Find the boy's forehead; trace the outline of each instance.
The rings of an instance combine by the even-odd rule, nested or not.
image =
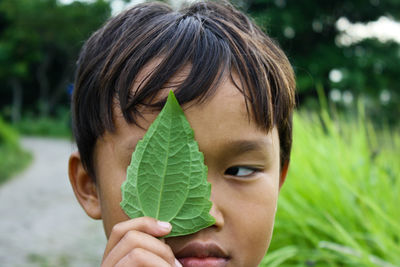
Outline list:
[[[159,91],[155,98],[152,102],[157,102],[167,98],[169,91],[173,90],[187,78],[190,72],[192,67],[190,63],[186,63],[173,75],[171,76]],[[132,88],[130,88],[132,96],[136,92],[151,79],[154,71],[162,62],[164,58],[160,56],[161,57],[156,57],[152,59],[141,68],[135,78],[133,82]]]
[[[189,115],[189,121],[192,116],[196,117],[196,121],[203,121],[205,126],[212,116],[216,120],[217,117],[221,123],[232,118],[230,116],[237,118],[241,118],[243,122],[254,125],[254,127],[268,135],[269,132],[258,126],[254,119],[253,110],[249,108],[242,90],[237,87],[240,80],[237,73],[233,72],[229,75],[225,74],[216,88],[216,92],[204,101],[200,102],[193,100],[181,105],[186,115]],[[158,93],[152,102],[162,101],[166,99],[170,90],[174,90],[186,79],[190,72],[191,66],[189,63],[185,67],[175,73],[168,81]],[[131,126],[137,126],[144,129],[143,135],[147,128],[160,112],[160,109],[143,105],[136,107],[139,115],[135,117],[135,122]],[[161,59],[154,59],[141,70],[134,83],[132,90],[133,94],[139,88],[141,83],[145,82],[148,78],[152,71],[159,63]],[[113,106],[113,117],[116,131],[130,124],[125,118],[117,100]],[[222,110],[228,111],[222,117],[221,113]],[[206,105],[208,112],[203,112]],[[219,125],[214,126],[219,128]]]
[[[166,99],[170,90],[173,90],[183,82],[189,74],[191,69],[191,64],[185,64],[182,68],[175,73],[164,85],[158,92],[152,101],[146,100],[148,104],[152,104]],[[135,95],[140,88],[148,82],[157,66],[162,63],[163,57],[156,57],[152,59],[141,68],[137,74],[133,82],[129,93],[130,97],[135,97]],[[122,126],[121,124],[126,122],[121,108],[120,101],[116,98],[114,98],[112,107],[113,119],[116,130]],[[160,110],[144,105],[139,105],[135,107],[140,115],[139,117],[143,117],[145,115],[159,113]],[[135,123],[136,121],[139,118],[135,118]]]
[[[153,104],[165,101],[170,90],[175,91],[188,77],[192,69],[192,64],[188,61],[172,75],[168,79],[164,84],[157,92],[153,99],[145,99],[145,104]],[[137,93],[151,80],[154,72],[164,59],[162,56],[157,56],[150,60],[139,70],[132,83],[129,94],[128,94],[130,98],[134,98]],[[237,89],[235,93],[240,94],[245,98],[246,90],[242,89],[241,81],[236,71],[233,70],[229,71],[224,71],[219,80],[213,81],[211,87],[217,84],[226,82],[227,80],[231,80],[236,88]],[[113,118],[115,125],[116,123],[116,118],[123,117],[123,113],[121,107],[119,99],[114,98],[112,106]],[[153,107],[141,104],[134,107],[138,112],[138,114],[143,115],[155,112],[153,110],[160,111]],[[181,107],[185,109],[185,108],[192,105],[194,103],[186,103]],[[183,89],[189,93],[190,90],[197,90],[197,88],[185,88]],[[202,101],[195,103],[200,105],[207,101],[207,99],[202,99]],[[209,93],[207,98],[212,97],[212,93]],[[208,88],[208,92],[212,90]],[[202,77],[198,78],[202,80]]]

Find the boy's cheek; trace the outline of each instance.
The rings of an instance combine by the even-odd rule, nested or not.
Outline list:
[[[237,203],[233,206],[231,211],[236,217],[227,218],[226,228],[231,225],[230,235],[235,236],[230,242],[232,244],[236,244],[234,248],[236,256],[237,255],[241,262],[236,265],[241,266],[256,266],[261,261],[268,249],[271,240],[275,218],[276,204],[276,195],[273,194],[268,197],[262,199],[253,197],[252,201],[246,201],[241,204]],[[267,191],[266,195],[272,193]]]
[[[101,213],[103,224],[104,229],[107,237],[108,238],[112,228],[116,224],[130,219],[126,214],[125,214],[120,206],[121,199],[121,195],[120,190],[114,188],[112,192],[102,193],[103,195],[100,202],[101,204]]]
[[[97,178],[98,184],[97,186],[100,200],[101,210],[101,217],[103,221],[103,225],[107,236],[108,237],[110,233],[113,226],[118,223],[129,219],[129,217],[125,214],[120,206],[120,203],[122,199],[121,190],[121,186],[125,179],[126,175],[126,171],[112,168],[106,170],[105,168],[102,173],[100,170]]]

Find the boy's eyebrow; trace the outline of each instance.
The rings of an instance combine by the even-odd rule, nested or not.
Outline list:
[[[241,154],[252,151],[260,151],[265,149],[268,148],[268,142],[267,142],[260,140],[231,140],[233,141],[228,141],[226,146],[228,147],[230,151],[237,154]]]

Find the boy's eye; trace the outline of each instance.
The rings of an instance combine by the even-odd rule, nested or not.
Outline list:
[[[235,176],[242,177],[250,176],[251,175],[258,171],[258,169],[253,168],[249,167],[237,166],[236,166],[228,168],[225,172],[225,175]]]

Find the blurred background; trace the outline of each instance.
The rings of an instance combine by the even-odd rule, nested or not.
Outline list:
[[[273,0],[236,0],[232,3],[251,16],[260,27],[280,44],[294,67],[297,79],[297,108],[294,120],[294,144],[289,177],[281,192],[275,233],[271,248],[262,266],[400,266],[400,130],[400,0],[345,0],[337,1]],[[101,225],[89,223],[74,199],[68,184],[66,170],[68,155],[74,148],[71,139],[69,104],[72,91],[75,66],[79,51],[85,40],[111,16],[141,1],[104,0],[90,1],[56,0],[0,0],[0,252],[0,265],[11,266],[98,266],[105,240],[101,236]],[[46,222],[51,230],[47,235],[43,229],[35,236],[32,230],[35,219],[25,218],[26,210],[30,210],[34,218],[46,210],[50,215],[56,212],[68,221],[63,223],[64,238],[53,237],[60,228],[52,228],[56,223],[50,217]],[[33,234],[30,239],[23,235],[11,237],[11,230]],[[60,207],[68,208],[69,203],[79,211],[64,212]],[[183,1],[170,1],[177,8]],[[47,227],[38,221],[37,229]],[[57,166],[58,170],[50,171],[49,166]],[[14,254],[23,251],[16,261]],[[71,238],[71,232],[75,232],[76,239]],[[35,202],[39,194],[42,201]],[[55,205],[48,208],[49,201]]]

